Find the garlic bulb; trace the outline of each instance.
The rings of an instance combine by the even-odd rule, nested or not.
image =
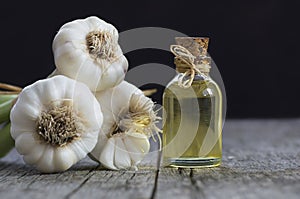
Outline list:
[[[156,111],[154,111],[154,104],[151,99],[143,95],[142,91],[133,85],[125,81],[115,87],[101,92],[96,93],[96,97],[101,105],[104,117],[103,124],[101,128],[96,146],[91,153],[92,157],[100,162],[106,167],[114,170],[130,168],[135,168],[149,151],[150,148],[149,137],[153,136],[153,132],[162,132],[156,126],[157,121],[159,118]]]
[[[62,26],[56,35],[53,41],[53,51],[55,63],[59,74],[64,75],[76,80],[84,83],[93,91],[98,91],[113,87],[119,84],[123,80],[128,67],[128,63],[126,58],[123,54],[118,42],[118,31],[114,26],[94,16],[84,19],[80,19],[69,22]]]
[[[11,134],[15,141],[15,146],[18,152],[22,155],[25,162],[31,165],[35,165],[37,169],[43,172],[53,172],[64,171],[83,158],[93,149],[96,144],[98,136],[103,120],[102,112],[99,104],[94,96],[87,86],[81,83],[63,76],[57,76],[47,79],[38,81],[31,85],[24,88],[20,94],[16,103],[12,109],[10,117],[11,123]]]

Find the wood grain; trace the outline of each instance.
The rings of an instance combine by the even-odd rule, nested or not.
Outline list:
[[[140,166],[138,171],[133,170],[121,171],[110,171],[103,168],[96,163],[87,158],[81,161],[66,172],[53,174],[41,174],[32,167],[25,165],[20,155],[14,150],[8,155],[0,160],[0,198],[29,198],[33,199],[38,198],[122,198],[195,198],[244,198],[281,198],[299,198],[300,192],[300,119],[291,119],[287,120],[230,120],[226,122],[223,135],[223,161],[221,166],[217,168],[193,169],[160,168],[160,153],[156,152],[149,153]],[[151,149],[157,152],[157,144]]]

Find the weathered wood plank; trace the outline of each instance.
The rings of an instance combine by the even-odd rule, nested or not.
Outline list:
[[[156,146],[152,147],[152,151],[148,154],[140,165],[137,171],[133,170],[121,171],[112,171],[100,169],[95,170],[91,176],[75,193],[71,193],[68,198],[77,199],[84,198],[85,196],[89,196],[89,198],[128,198],[132,199],[137,198],[141,199],[144,198],[151,198],[154,189],[158,166],[157,164],[159,156]]]
[[[201,191],[196,189],[198,188],[194,186],[190,176],[191,174],[191,170],[189,169],[184,169],[166,168],[162,168],[159,173],[158,178],[155,196],[155,198],[174,198],[178,199],[191,198],[196,198],[201,197]]]
[[[270,198],[299,198],[300,190],[300,120],[248,120],[246,121],[228,121],[225,127],[223,137],[223,162],[221,167],[215,168],[193,169],[184,169],[180,170],[176,169],[162,168],[158,175],[156,198],[169,198],[173,197],[180,198]]]
[[[54,174],[42,174],[33,168],[27,165],[26,166],[18,153],[14,150],[7,156],[0,160],[0,198],[18,198],[22,195],[22,198],[41,198],[45,199],[56,198],[85,198],[87,195],[91,198],[118,198],[122,197],[129,198],[150,198],[154,189],[157,166],[158,155],[156,146],[152,146],[153,151],[148,154],[140,165],[138,171],[133,170],[121,171],[111,171],[107,170],[88,158],[81,161],[66,172]]]
[[[111,171],[95,171],[91,177],[75,192],[71,193],[70,198],[84,198],[85,196],[89,196],[89,198],[150,198],[154,187],[155,179],[155,170],[146,169],[148,170],[141,169],[137,171],[123,171],[119,172]]]
[[[222,166],[222,167],[214,169],[194,170],[192,172],[191,178],[194,182],[194,186],[198,187],[202,191],[204,198],[222,198],[226,195],[226,198],[279,198],[299,198],[300,188],[300,174],[299,169],[290,169],[279,171],[266,171],[265,170],[248,172],[247,169],[243,170],[231,169],[231,168]]]
[[[161,168],[157,172],[159,153],[149,153],[138,171],[131,170],[125,171],[109,171],[102,168],[96,163],[87,158],[81,161],[66,172],[54,174],[41,174],[33,168],[24,164],[20,156],[14,151],[4,158],[0,159],[0,198],[73,198],[169,198],[173,197],[180,198],[275,198],[299,198],[300,192],[300,120],[245,120],[227,121],[223,135],[223,162],[221,167],[207,169],[181,169]]]
[[[90,175],[91,171],[91,167],[89,164],[87,167],[86,163],[82,162],[80,167],[76,166],[68,171],[62,173],[52,174],[42,174],[33,168],[29,166],[24,165],[20,158],[15,162],[5,162],[1,161],[0,164],[2,167],[0,170],[0,198],[31,198],[33,199],[38,198],[42,198],[49,199],[54,197],[58,198],[62,198],[66,196],[70,192],[75,189]],[[21,158],[17,155],[11,154],[11,156]]]

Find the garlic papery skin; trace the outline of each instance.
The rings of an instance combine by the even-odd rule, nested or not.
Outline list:
[[[136,169],[138,165],[149,151],[150,148],[149,137],[156,133],[161,132],[162,131],[155,126],[159,118],[156,111],[154,111],[154,104],[151,99],[145,96],[142,91],[135,86],[125,81],[123,81],[117,86],[108,90],[96,93],[96,97],[100,104],[102,109],[104,118],[102,127],[101,128],[96,146],[91,153],[92,156],[106,167],[114,170],[134,168]]]
[[[103,122],[103,116],[100,106],[95,97],[86,85],[71,79],[64,76],[57,76],[43,80],[39,80],[23,89],[11,111],[10,117],[11,123],[11,134],[15,141],[15,146],[18,152],[22,155],[25,162],[36,167],[39,170],[46,173],[64,171],[83,158],[93,149],[97,142],[98,134]]]
[[[59,74],[64,75],[76,80],[84,83],[93,91],[98,91],[113,87],[119,84],[124,78],[128,68],[128,62],[121,49],[118,43],[118,31],[114,26],[94,16],[84,19],[80,19],[69,22],[62,26],[54,38],[52,46],[55,64]]]

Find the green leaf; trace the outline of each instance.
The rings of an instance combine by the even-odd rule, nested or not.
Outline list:
[[[18,96],[17,94],[4,94],[0,95],[0,104],[1,104],[10,100],[16,99]]]
[[[14,141],[10,134],[10,129],[11,125],[9,121],[0,131],[0,158],[4,157],[14,146]]]
[[[9,121],[10,117],[10,112],[13,105],[13,103],[14,99],[10,99],[12,100],[9,100],[0,104],[0,123],[1,123]]]

